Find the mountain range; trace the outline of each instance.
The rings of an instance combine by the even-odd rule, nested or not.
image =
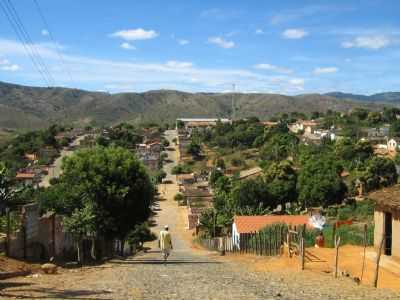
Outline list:
[[[111,125],[123,121],[135,123],[146,122],[171,123],[178,117],[230,117],[232,113],[232,96],[235,103],[236,117],[243,117],[256,116],[263,120],[282,112],[296,112],[310,113],[314,111],[324,112],[329,109],[339,111],[348,111],[356,107],[363,107],[373,110],[380,110],[383,106],[382,102],[394,104],[400,103],[400,93],[386,93],[367,96],[348,94],[338,92],[326,94],[310,94],[291,96],[276,94],[246,93],[190,93],[171,90],[158,90],[139,93],[125,93],[113,94],[56,87],[45,88],[41,87],[32,87],[0,82],[0,128],[19,129],[31,129],[42,128],[52,123],[77,124]]]
[[[332,93],[328,93],[324,94],[324,95],[333,97],[339,99],[343,99],[356,101],[377,102],[391,103],[396,104],[400,104],[400,92],[391,92],[379,93],[371,95],[364,95],[347,93],[339,92],[330,92]]]

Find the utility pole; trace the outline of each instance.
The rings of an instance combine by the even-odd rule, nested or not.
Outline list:
[[[232,120],[233,122],[236,118],[236,108],[234,95],[235,91],[235,84],[232,84],[232,92],[231,97],[232,113]]]

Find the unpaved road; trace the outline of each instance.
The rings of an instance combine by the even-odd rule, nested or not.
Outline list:
[[[150,244],[151,251],[123,260],[115,260],[99,267],[85,268],[81,271],[61,270],[59,275],[41,275],[37,278],[28,277],[11,279],[0,282],[1,289],[0,294],[1,299],[159,299],[275,299],[308,300],[312,299],[325,300],[347,299],[358,300],[371,299],[388,300],[400,299],[400,295],[387,290],[378,290],[363,286],[358,286],[348,279],[339,279],[335,280],[329,275],[317,275],[306,272],[294,272],[282,270],[282,272],[253,272],[244,264],[226,259],[222,259],[208,252],[195,250],[191,248],[187,238],[183,238],[182,229],[185,225],[176,202],[172,199],[177,190],[176,184],[168,184],[165,189],[165,196],[167,200],[160,202],[156,217],[157,225],[154,230],[158,232],[160,228],[166,224],[170,226],[173,237],[174,250],[168,262],[164,265],[155,243]],[[176,161],[176,152],[169,152],[170,160]],[[174,132],[170,131],[166,133],[170,141],[174,136]],[[175,162],[165,166],[166,171],[170,171]],[[167,177],[175,182],[174,176]]]
[[[58,178],[61,174],[61,169],[63,158],[69,156],[73,154],[73,151],[69,150],[65,150],[63,149],[60,154],[60,155],[54,162],[50,169],[48,175],[44,176],[42,180],[39,184],[39,186],[44,187],[49,187],[50,185],[50,180],[53,178]],[[71,144],[71,146],[76,146],[80,145],[80,142],[88,135],[82,135],[74,140]]]

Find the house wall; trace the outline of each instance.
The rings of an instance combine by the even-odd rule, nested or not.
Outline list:
[[[375,249],[378,249],[380,245],[382,235],[384,234],[384,213],[381,211],[375,210],[374,215],[374,245]]]
[[[400,213],[392,212],[392,256],[400,258]],[[382,236],[384,235],[384,211],[375,210],[374,215],[375,228],[374,229],[374,246],[376,250],[379,248]]]
[[[393,213],[392,224],[392,256],[394,256],[400,258],[400,214],[398,211],[397,213]]]

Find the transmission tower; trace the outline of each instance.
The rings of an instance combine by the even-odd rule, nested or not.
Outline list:
[[[235,84],[232,84],[232,92],[231,97],[232,113],[232,121],[236,119],[236,111],[235,94]]]

